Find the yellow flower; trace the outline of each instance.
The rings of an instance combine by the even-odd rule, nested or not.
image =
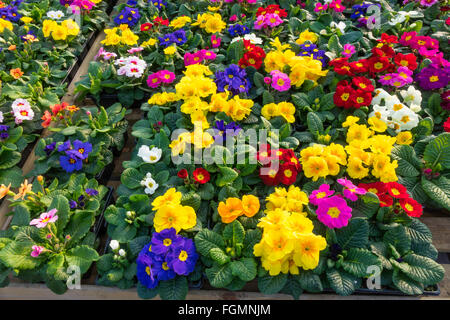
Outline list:
[[[220,10],[220,6],[216,7],[210,6],[208,6],[208,10],[212,12],[216,12],[216,11]]]
[[[267,215],[263,218],[260,219],[260,221],[257,226],[263,228],[265,229],[263,230],[273,230],[273,231],[282,229],[287,221],[290,215],[288,211],[283,210],[279,208],[277,208],[274,210],[266,212]]]
[[[377,132],[381,133],[387,130],[387,124],[383,121],[374,116],[368,119],[368,124],[369,124],[371,129]]]
[[[67,35],[67,30],[65,27],[58,25],[54,27],[52,34],[52,38],[55,40],[66,40],[68,33]]]
[[[307,41],[314,43],[318,40],[318,36],[315,33],[311,32],[307,29],[300,34],[298,40],[297,38],[296,43],[300,45],[306,42]]]
[[[21,185],[18,192],[14,197],[14,200],[18,200],[20,197],[23,201],[27,194],[32,192],[32,184],[28,184],[28,180],[26,178],[23,183]]]
[[[303,165],[304,165],[304,163],[308,161],[310,157],[317,156],[319,156],[323,154],[325,149],[324,148],[323,146],[317,144],[313,144],[315,145],[308,147],[304,149],[300,152],[301,159],[300,159]]]
[[[196,222],[196,216],[195,212],[193,208],[188,206],[183,206],[175,204],[167,204],[159,209],[156,213],[153,221],[156,232],[166,229],[175,228],[177,233],[182,229],[189,229],[195,226]]]
[[[223,223],[230,223],[243,214],[243,208],[241,199],[232,197],[226,199],[226,202],[221,201],[218,206],[218,212],[220,216]]]
[[[209,17],[206,22],[205,25],[205,31],[209,33],[217,33],[221,32],[225,27],[226,29],[226,24],[222,19],[221,15],[219,14],[213,14],[215,15]]]
[[[324,250],[327,244],[325,238],[321,236],[316,235],[312,234],[299,235],[299,242],[297,243],[293,257],[296,265],[306,270],[310,270],[316,268],[319,262],[319,257],[320,251]]]
[[[167,190],[165,194],[154,199],[152,203],[152,210],[155,211],[159,210],[161,208],[166,205],[173,204],[180,204],[182,196],[181,192],[177,192],[175,188],[171,188]]]
[[[354,140],[367,141],[368,138],[372,135],[372,131],[369,129],[364,125],[353,124],[348,130],[346,140],[348,144]]]
[[[271,103],[264,105],[261,111],[262,116],[268,120],[269,120],[273,117],[277,116],[279,113],[278,109],[278,105],[274,103]]]
[[[342,127],[349,127],[357,123],[360,119],[358,117],[352,116],[347,116],[346,120],[342,125]]]
[[[379,153],[389,155],[391,152],[394,144],[396,140],[396,138],[385,135],[376,135],[368,140],[370,144],[370,148],[372,152],[377,153]]]
[[[278,105],[278,111],[281,116],[288,122],[291,123],[295,122],[295,118],[294,116],[296,109],[294,105],[292,103],[288,102],[280,102]]]
[[[328,167],[326,160],[320,157],[314,156],[310,157],[309,157],[307,161],[303,164],[303,167],[304,173],[307,178],[312,178],[313,181],[317,181],[320,177],[325,177],[329,174]]]
[[[44,20],[42,29],[44,37],[49,37],[51,32],[55,29],[56,26],[58,26],[57,22],[53,20]]]
[[[32,22],[34,20],[30,17],[22,17],[20,20],[26,24],[28,24]]]
[[[64,20],[61,24],[61,26],[67,29],[67,34],[70,36],[75,36],[79,34],[80,29],[78,25],[74,20],[70,19],[66,20]]]
[[[3,32],[5,28],[11,31],[13,30],[13,26],[11,22],[7,20],[1,19],[0,17],[0,32]]]
[[[0,199],[4,198],[9,192],[10,191],[11,183],[6,187],[3,183],[0,187]]]
[[[129,46],[133,46],[137,44],[138,42],[139,37],[133,33],[130,29],[126,29],[122,31],[121,40],[120,38],[121,43]]]
[[[270,45],[274,47],[279,51],[283,51],[288,48],[290,48],[290,45],[288,44],[281,44],[280,39],[279,41],[278,35],[271,43],[270,41]]]
[[[175,156],[185,153],[186,145],[191,143],[191,133],[189,132],[182,132],[178,137],[178,138],[172,141],[169,146],[172,150],[172,155]]]
[[[340,167],[338,163],[340,159],[337,157],[333,155],[327,155],[325,158],[325,160],[327,164],[328,170],[328,174],[333,176],[338,175],[340,171]]]
[[[273,261],[278,260],[291,253],[294,249],[294,241],[288,237],[285,233],[281,232],[274,231],[270,230],[272,231],[265,232],[263,240],[271,250],[267,254],[267,259]]]
[[[347,168],[347,172],[352,179],[361,179],[365,178],[368,174],[369,173],[369,169],[365,167],[364,168],[363,162],[360,158],[354,157],[350,157],[348,163]]]
[[[396,138],[396,143],[400,145],[409,145],[413,142],[412,135],[410,131],[405,131],[399,133]]]
[[[172,46],[170,46],[164,49],[164,54],[167,55],[171,55],[175,54],[176,50],[177,52],[176,47]]]
[[[145,47],[154,46],[157,42],[158,41],[154,38],[152,38],[146,41],[142,42],[141,47]]]
[[[169,26],[173,27],[175,29],[179,29],[185,26],[186,23],[190,23],[192,21],[190,17],[186,16],[180,16],[182,17],[178,17],[170,22]]]
[[[295,238],[299,238],[303,234],[313,233],[312,232],[314,227],[312,221],[306,217],[302,214],[297,212],[291,214],[286,223],[287,227],[291,230],[292,234]]]
[[[325,152],[330,155],[332,155],[338,158],[338,163],[342,165],[346,165],[347,163],[347,155],[343,146],[339,144],[331,143],[328,147],[327,145]]]

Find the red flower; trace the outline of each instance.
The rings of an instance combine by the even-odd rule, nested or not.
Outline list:
[[[396,182],[391,182],[386,184],[387,190],[390,195],[395,198],[400,199],[409,198],[409,196],[407,192],[407,189],[402,185]]]
[[[260,172],[259,175],[265,185],[272,186],[278,185],[280,182],[280,175],[279,175],[277,170],[273,169],[269,169],[269,167],[263,167],[265,168],[260,168]],[[268,171],[267,174],[263,175],[262,172],[262,170]]]
[[[368,191],[378,195],[384,194],[387,191],[385,183],[381,182],[376,182],[374,183],[361,183],[357,186],[360,188],[362,188]]]
[[[160,17],[158,17],[154,19],[154,23],[156,26],[161,25],[168,26],[169,24],[169,20],[167,19],[163,19]]]
[[[153,24],[151,23],[145,23],[141,25],[140,28],[141,31],[146,31],[150,30],[153,26]]]
[[[290,185],[294,183],[296,180],[298,171],[297,170],[295,164],[286,163],[281,166],[281,167],[278,173],[280,176],[280,182],[286,185]]]
[[[47,128],[50,124],[52,119],[52,116],[50,112],[46,110],[44,113],[44,114],[41,119],[45,121],[43,122],[41,123],[43,124],[41,124],[43,128]]]
[[[380,203],[380,207],[391,207],[393,204],[393,198],[390,196],[386,194],[381,194],[383,195],[378,195],[378,196]]]
[[[364,73],[368,71],[368,64],[367,59],[360,59],[360,60],[352,62],[349,63],[351,70],[351,72],[356,73]]]
[[[185,169],[181,169],[177,174],[178,177],[182,179],[186,179],[188,176],[188,171]]]
[[[275,5],[270,5],[265,8],[261,7],[259,7],[257,11],[256,16],[264,15],[272,13],[279,15],[282,18],[287,17],[287,13],[286,10],[282,9],[281,9],[279,5],[273,4]]]
[[[375,48],[372,49],[373,56],[377,56],[391,58],[395,56],[395,52],[394,49],[389,46],[385,45],[380,48],[375,47]]]
[[[50,107],[51,110],[53,114],[53,116],[55,116],[60,112],[66,109],[68,105],[68,103],[66,102],[64,102],[60,104],[56,104]]]
[[[372,96],[370,92],[364,91],[360,89],[358,89],[358,91],[357,89],[352,97],[351,95],[351,100],[353,103],[354,104],[353,107],[358,108],[362,107],[363,106],[369,106],[372,100]]]
[[[368,58],[368,63],[369,69],[371,73],[377,73],[382,72],[386,70],[390,67],[391,63],[387,57],[374,56],[369,59]]]
[[[269,164],[272,160],[272,153],[271,146],[268,144],[262,144],[259,149],[256,156],[258,161],[264,165]]]
[[[450,118],[449,116],[443,125],[444,129],[445,132],[450,132]]]
[[[398,39],[397,36],[393,35],[391,36],[385,33],[383,33],[380,40],[377,40],[378,42],[382,42],[384,44],[391,44],[398,43]]]
[[[349,63],[347,58],[338,58],[333,60],[328,64],[334,67],[334,71],[339,74],[341,75],[345,75],[352,76],[354,75],[352,71]]]
[[[204,184],[208,182],[210,179],[210,175],[208,171],[202,168],[198,168],[193,171],[193,177],[196,182],[200,184]]]
[[[281,160],[286,164],[290,164],[294,165],[296,170],[300,170],[301,166],[299,161],[297,157],[295,155],[292,149],[280,149],[284,151]]]
[[[418,65],[416,61],[416,57],[413,53],[405,55],[401,53],[398,53],[395,57],[394,61],[397,65],[407,67],[411,70],[415,70],[416,69]]]
[[[352,79],[353,86],[354,85],[360,89],[367,92],[372,92],[374,91],[374,87],[372,83],[368,78],[364,77],[356,77]]]
[[[417,201],[412,198],[407,198],[403,199],[400,199],[399,203],[408,216],[415,217],[419,217],[421,216],[423,212],[423,208],[422,207]]]
[[[239,66],[242,68],[244,68],[248,66],[252,66],[256,69],[258,69],[261,67],[263,60],[262,58],[255,53],[253,52],[248,52],[244,54],[244,56],[239,61]]]
[[[337,106],[343,107],[347,109],[352,107],[352,98],[355,94],[355,90],[353,89],[351,85],[349,85],[347,81],[340,81],[337,86],[336,91],[333,97],[334,103]]]

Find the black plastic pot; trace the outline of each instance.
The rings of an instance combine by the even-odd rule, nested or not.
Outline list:
[[[113,171],[114,171],[115,165],[114,161],[112,161],[112,162],[104,167],[101,172],[98,173],[95,177],[95,178],[99,183],[100,184],[106,185],[110,178]]]
[[[390,296],[410,296],[398,290],[388,288],[384,288],[379,290],[370,289],[366,288],[362,288],[355,290],[353,294],[373,295]],[[430,287],[430,290],[424,290],[423,294],[421,295],[428,296],[439,296],[441,291],[438,285],[437,285]],[[323,293],[335,293],[332,289],[326,288],[325,287]]]

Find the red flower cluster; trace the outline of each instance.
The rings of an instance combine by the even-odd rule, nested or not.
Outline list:
[[[253,44],[248,40],[244,40],[244,46],[245,52],[243,56],[239,61],[239,65],[242,69],[248,66],[252,66],[256,69],[260,68],[266,55],[263,49]]]
[[[153,26],[153,24],[151,23],[145,23],[140,26],[140,31],[149,31]]]
[[[443,127],[445,132],[450,132],[450,118],[449,116],[445,122],[444,121]]]
[[[361,183],[357,186],[377,195],[380,201],[380,207],[391,207],[394,205],[394,201],[398,201],[398,203],[403,210],[408,216],[415,217],[420,217],[423,212],[422,206],[407,193],[407,189],[402,185],[396,182],[384,183],[379,182],[364,184],[366,183]]]
[[[155,26],[161,25],[168,26],[169,24],[169,20],[167,19],[163,19],[162,17],[158,17],[154,19],[154,22],[153,20]]]
[[[193,171],[192,175],[195,182],[199,184],[204,184],[210,181],[210,175],[208,171],[203,168],[198,168]],[[185,169],[181,169],[177,174],[178,177],[184,180],[185,180],[185,182],[189,184],[189,174],[187,170]]]
[[[295,155],[292,149],[271,149],[270,145],[264,145],[257,154],[257,160],[264,165],[260,170],[260,177],[264,184],[271,186],[278,185],[281,183],[285,185],[292,185],[296,180],[297,176],[301,169],[301,166],[298,159]],[[263,170],[269,170],[267,174],[262,174]],[[275,165],[278,164],[278,167]]]
[[[362,106],[369,106],[372,100],[372,92],[374,91],[374,87],[372,83],[368,78],[362,76],[353,78],[351,83],[345,80],[339,81],[337,85],[336,91],[333,97],[334,103],[336,106],[343,107],[347,109],[352,107],[356,108],[360,108]]]
[[[41,120],[43,120],[42,126],[45,128],[49,127],[50,124],[52,120],[60,120],[64,119],[65,115],[64,111],[68,110],[71,114],[76,111],[80,109],[74,105],[70,105],[66,102],[64,102],[60,104],[56,104],[50,107],[51,111],[51,113],[47,110],[45,111],[43,117],[42,115]]]
[[[279,5],[270,5],[265,8],[261,7],[259,7],[257,11],[256,16],[257,17],[261,15],[272,14],[277,14],[280,18],[284,18],[287,17],[287,13],[285,9],[281,9]]]

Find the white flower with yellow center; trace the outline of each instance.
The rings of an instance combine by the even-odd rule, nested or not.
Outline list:
[[[138,156],[142,158],[144,162],[149,163],[154,163],[158,162],[161,158],[162,154],[162,149],[155,147],[154,146],[151,150],[148,146],[144,145],[139,148],[138,152]]]
[[[145,187],[145,188],[144,192],[147,194],[154,194],[154,193],[159,186],[156,182],[152,177],[151,173],[147,173],[143,180],[141,181],[141,185]]]
[[[414,112],[417,112],[421,110],[421,106],[422,98],[421,93],[420,91],[415,89],[413,86],[409,86],[407,90],[404,90],[400,91],[400,94],[403,98],[403,102],[409,106]]]
[[[403,105],[403,108],[392,111],[391,116],[394,123],[398,124],[399,128],[395,127],[393,128],[398,132],[406,130],[410,130],[414,128],[418,125],[419,121],[419,118],[417,114],[412,111],[407,107]]]

